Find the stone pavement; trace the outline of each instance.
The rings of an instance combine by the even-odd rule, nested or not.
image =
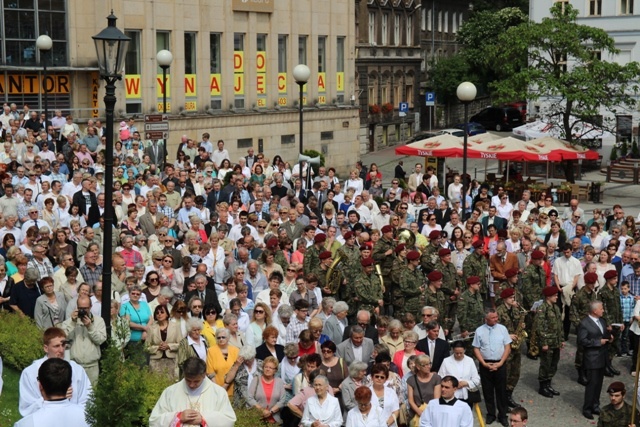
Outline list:
[[[604,197],[601,204],[581,201],[580,205],[585,211],[589,219],[593,208],[610,209],[616,203],[623,205],[626,215],[632,215],[637,218],[640,213],[640,185],[634,185],[611,183],[605,183]],[[408,177],[416,163],[424,163],[423,158],[408,156],[396,156],[394,146],[377,152],[361,155],[361,159],[366,166],[376,163],[383,176],[383,186],[388,188],[396,166],[400,160],[404,160],[404,167]],[[471,177],[483,181],[485,173],[485,160],[477,159],[468,159],[467,170]],[[582,180],[577,180],[576,183],[585,185],[591,182],[605,182],[605,177],[596,170],[584,175]],[[448,158],[445,165],[461,172],[463,162],[461,158]],[[487,173],[498,173],[498,161],[487,161]],[[561,180],[557,179],[550,179],[555,184],[559,184]]]

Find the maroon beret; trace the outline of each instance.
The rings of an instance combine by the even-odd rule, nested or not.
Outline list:
[[[472,243],[472,246],[477,249],[483,247],[484,243],[482,239],[481,241],[480,239]]]
[[[440,231],[436,230],[432,230],[429,235],[429,239],[431,240],[440,238]]]
[[[384,235],[384,233],[393,232],[393,227],[389,225],[386,225],[381,228],[381,231]]]
[[[314,243],[322,243],[326,241],[326,234],[322,233],[314,236]]]
[[[369,258],[365,258],[361,260],[361,265],[364,267],[368,267],[374,265],[374,261],[370,256]]]
[[[500,297],[501,299],[505,299],[511,297],[515,294],[515,289],[513,288],[506,288],[501,292]]]
[[[346,231],[348,232],[344,233],[343,237],[346,241],[347,240],[353,237],[354,235],[355,234],[351,231]]]
[[[468,285],[476,284],[480,283],[480,278],[477,276],[471,276],[467,277],[466,281]]]
[[[618,381],[611,383],[609,387],[607,389],[607,393],[611,394],[613,393],[624,392],[626,391],[624,383],[619,381]]]
[[[595,283],[598,281],[598,277],[596,273],[595,273],[589,272],[591,273],[586,273],[584,276],[584,282],[590,284]]]
[[[537,260],[542,259],[544,258],[544,254],[543,252],[539,250],[532,251],[531,258]]]
[[[447,255],[450,255],[451,253],[450,249],[446,248],[441,248],[438,253],[439,257],[443,257]]]
[[[609,270],[605,272],[604,277],[607,280],[614,278],[616,278],[618,275],[616,270]]]
[[[330,251],[324,251],[318,255],[320,260],[324,260],[330,258],[331,258],[332,254]]]
[[[443,277],[442,273],[439,271],[435,270],[430,273],[429,273],[427,277],[430,282],[437,281],[441,280]]]
[[[394,250],[395,253],[397,254],[406,249],[406,245],[404,243],[400,243],[402,244],[397,245],[395,249]]]
[[[548,286],[543,289],[543,294],[545,297],[549,297],[558,294],[559,290],[556,286]]]
[[[420,252],[415,250],[411,250],[413,251],[408,252],[407,256],[407,260],[411,261],[416,260],[420,258]]]
[[[505,273],[504,273],[507,278],[511,278],[517,275],[519,271],[519,269],[517,268],[513,268],[506,270]]]

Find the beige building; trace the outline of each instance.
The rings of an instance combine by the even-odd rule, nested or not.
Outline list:
[[[350,103],[354,91],[355,9],[353,0],[135,0],[104,2],[83,2],[76,0],[14,0],[2,2],[0,13],[5,25],[0,31],[0,99],[20,105],[27,103],[34,109],[43,109],[42,60],[48,64],[47,88],[50,111],[57,108],[70,112],[81,121],[104,115],[103,82],[98,80],[93,36],[106,26],[110,6],[118,18],[117,27],[132,39],[127,56],[123,81],[118,83],[116,118],[136,115],[138,129],[143,130],[142,115],[162,111],[163,78],[155,54],[162,49],[169,49],[174,57],[167,76],[167,109],[170,114],[169,154],[172,160],[180,137],[185,134],[199,141],[203,132],[210,132],[213,140],[223,139],[233,159],[245,154],[248,147],[262,150],[271,158],[278,153],[287,161],[296,161],[299,144],[298,106],[299,88],[292,76],[294,65],[304,62],[311,68],[311,79],[304,88],[304,148],[323,152],[327,162],[343,172],[350,168],[358,157],[359,110]],[[55,42],[52,52],[41,55],[34,46],[36,38],[45,31]]]

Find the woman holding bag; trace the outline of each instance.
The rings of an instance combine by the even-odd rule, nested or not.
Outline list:
[[[440,377],[437,373],[431,372],[431,361],[428,355],[421,355],[416,358],[415,365],[415,375],[409,378],[407,382],[408,401],[410,408],[410,418],[414,416],[419,418],[426,407],[428,402],[432,399],[439,399],[441,394],[440,385]]]

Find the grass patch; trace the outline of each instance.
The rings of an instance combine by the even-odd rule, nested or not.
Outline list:
[[[4,383],[1,396],[0,394],[0,427],[11,426],[21,418],[18,408],[19,402],[19,385],[20,373],[5,364],[3,369],[3,377]]]

